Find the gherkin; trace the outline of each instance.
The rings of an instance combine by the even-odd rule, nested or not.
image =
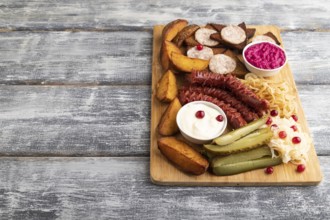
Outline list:
[[[227,145],[222,146],[216,145],[204,145],[204,149],[210,153],[214,155],[227,155],[231,154],[250,150],[261,146],[269,142],[273,135],[273,133],[269,127],[261,129],[255,131],[240,139]]]

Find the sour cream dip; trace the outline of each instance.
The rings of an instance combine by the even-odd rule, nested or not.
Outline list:
[[[199,144],[205,143],[209,143],[215,138],[221,135],[225,129],[227,125],[227,119],[225,114],[222,109],[212,103],[204,101],[196,101],[187,104],[182,107],[179,111],[176,118],[178,126],[183,136],[189,141]]]

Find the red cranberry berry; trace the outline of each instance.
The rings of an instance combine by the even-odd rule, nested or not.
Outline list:
[[[297,137],[293,137],[292,139],[292,143],[297,144],[299,144],[301,142],[301,138],[296,136]]]
[[[271,124],[271,129],[278,129],[278,125],[277,124],[273,124],[272,126]]]
[[[298,121],[298,117],[299,116],[295,115],[290,116],[296,121]]]
[[[280,131],[278,134],[281,139],[283,139],[287,137],[287,133],[284,131]]]
[[[197,119],[198,118],[204,118],[205,114],[205,112],[201,110],[200,110],[198,111],[197,111],[195,115]]]
[[[266,122],[267,125],[271,125],[272,121],[272,120],[269,116]]]
[[[266,174],[272,174],[274,170],[273,167],[269,166],[271,167],[267,167],[265,171]]]
[[[290,127],[290,128],[294,129],[292,130],[296,132],[298,129],[296,125],[294,125]]]
[[[276,110],[272,110],[270,113],[270,115],[274,117],[278,115],[278,111]]]
[[[303,164],[299,164],[297,167],[297,172],[301,173],[304,172],[305,168],[305,165]]]
[[[197,119],[198,118],[200,119],[204,118],[205,114],[205,112],[201,110],[197,111],[195,115]]]
[[[201,51],[203,49],[203,45],[201,44],[199,44],[196,46],[197,50]]]
[[[217,121],[222,122],[224,119],[225,118],[221,115],[218,115],[216,118]]]

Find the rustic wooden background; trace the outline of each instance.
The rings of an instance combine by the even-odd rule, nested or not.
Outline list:
[[[330,101],[330,51],[328,45],[330,41],[330,2],[325,0],[309,1],[305,0],[249,1],[228,0],[218,1],[180,1],[176,0],[158,1],[142,1],[68,0],[48,1],[0,0],[0,205],[0,219],[201,219],[330,219],[330,143]],[[244,21],[248,24],[274,24],[281,28],[284,42],[305,112],[314,140],[324,177],[323,181],[317,187],[168,187],[152,185],[149,176],[150,90],[151,79],[152,25],[163,24],[180,17],[187,19],[193,23],[202,24],[206,22],[237,23]]]

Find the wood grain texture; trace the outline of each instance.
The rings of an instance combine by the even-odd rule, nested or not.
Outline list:
[[[325,45],[324,47],[324,42],[330,42],[330,32],[283,32],[282,37],[287,54],[289,63],[293,73],[296,84],[330,84],[330,64],[328,61],[330,58],[330,51]]]
[[[114,32],[108,33],[96,32],[8,32],[6,33],[0,33],[0,83],[9,84],[75,84],[79,83],[92,84],[146,84],[150,83],[150,73],[151,53],[151,39],[148,33],[144,32]]]
[[[162,74],[162,67],[159,60],[162,37],[163,26],[158,25],[154,27],[153,44],[152,86],[151,109],[150,152],[150,173],[152,181],[157,184],[166,185],[204,185],[208,186],[259,185],[314,185],[319,183],[322,179],[318,158],[313,144],[311,144],[308,154],[308,159],[305,164],[310,168],[301,175],[295,172],[295,166],[291,164],[282,164],[275,167],[277,171],[276,175],[267,176],[263,170],[255,170],[230,176],[217,176],[207,172],[201,175],[197,176],[187,174],[178,169],[171,163],[166,158],[159,150],[157,146],[157,141],[161,136],[157,130],[158,124],[167,105],[159,102],[156,97],[157,84]],[[279,73],[271,78],[276,81],[277,80],[285,81],[292,89],[289,94],[295,97],[296,115],[298,116],[302,131],[308,134],[310,133],[302,107],[299,96],[289,64],[283,67]],[[268,26],[253,26],[256,30],[256,35],[262,34],[270,31],[282,42],[280,31],[276,26]]]
[[[121,86],[102,87],[26,86],[0,86],[0,122],[1,126],[0,135],[0,155],[19,155],[26,156],[55,155],[91,156],[128,155],[149,155],[146,144],[149,140],[150,102],[150,92],[148,88],[136,86],[125,87]]]
[[[103,85],[138,84],[151,85],[151,61],[152,35],[148,32],[46,32],[23,32],[10,32],[0,33],[0,84],[94,84]],[[330,32],[284,32],[282,35],[290,64],[297,84],[330,84],[330,63],[324,60],[330,60],[330,51],[323,43],[330,40]]]
[[[320,159],[325,179],[318,186],[310,187],[173,187],[161,187],[152,184],[149,179],[149,157],[137,158],[132,157],[114,158],[1,158],[0,163],[0,209],[0,219],[138,219],[247,219],[330,219],[330,210],[328,205],[330,201],[330,158],[322,156]]]
[[[150,111],[150,85],[146,86],[107,86],[89,87],[59,86],[0,86],[0,123],[1,127],[0,134],[0,155],[15,156],[38,156],[45,155],[52,156],[56,155],[71,156],[105,156],[109,155],[124,156],[144,156],[149,155]],[[309,126],[312,133],[316,150],[319,155],[330,155],[330,147],[328,142],[330,121],[328,116],[330,105],[326,97],[330,97],[330,85],[299,85],[298,90]]]
[[[330,28],[329,15],[330,11],[329,2],[325,0],[307,1],[294,0],[290,1],[281,0],[275,1],[264,1],[260,0],[252,1],[243,1],[223,0],[220,4],[218,0],[204,1],[182,1],[173,0],[161,1],[141,1],[137,2],[133,0],[116,1],[94,0],[96,1],[82,0],[60,0],[49,4],[43,0],[28,1],[18,0],[14,1],[10,0],[1,0],[0,27],[12,29],[54,29],[79,28],[102,29],[106,28],[111,29],[126,28],[146,26],[151,27],[156,24],[164,24],[176,18],[180,17],[188,19],[192,22],[203,24],[207,21],[213,22],[232,23],[239,23],[243,20],[250,24],[272,24],[280,26],[284,28],[292,29],[309,28],[307,29]]]

